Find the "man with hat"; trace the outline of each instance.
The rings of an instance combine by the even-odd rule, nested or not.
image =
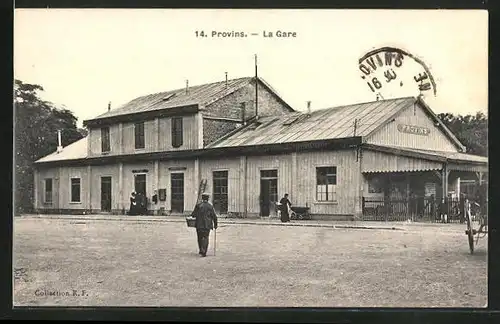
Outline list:
[[[206,257],[207,249],[208,251],[209,238],[210,230],[217,229],[217,216],[213,207],[208,200],[209,200],[209,194],[203,192],[202,197],[202,201],[198,204],[196,206],[191,216],[196,218],[195,224],[197,233],[198,243],[199,249],[199,253],[202,257]]]

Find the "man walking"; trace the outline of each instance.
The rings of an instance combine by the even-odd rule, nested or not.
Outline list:
[[[203,257],[205,257],[208,249],[210,229],[217,229],[217,216],[213,207],[209,202],[209,195],[203,192],[202,197],[202,202],[197,204],[191,216],[197,219],[195,222],[197,234],[199,250],[199,254]]]

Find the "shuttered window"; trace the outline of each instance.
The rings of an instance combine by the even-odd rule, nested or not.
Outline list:
[[[104,127],[102,128],[101,129],[101,152],[109,152],[110,150],[110,131],[109,127]]]
[[[316,178],[317,182],[316,193],[316,201],[323,201],[327,202],[336,200],[335,193],[335,188],[337,183],[337,179],[336,175],[337,171],[336,167],[316,167]]]
[[[137,122],[139,123],[135,123],[134,129],[135,133],[135,149],[144,149],[145,147],[144,127],[144,122]]]
[[[182,117],[175,117],[171,119],[172,125],[172,145],[175,149],[183,145],[183,121]]]

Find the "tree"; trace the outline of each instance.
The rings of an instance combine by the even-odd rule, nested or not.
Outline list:
[[[42,100],[37,93],[44,90],[40,85],[24,83],[19,80],[15,80],[14,88],[15,122],[14,126],[15,132],[15,180],[15,208],[16,214],[32,210],[33,196],[33,162],[55,151],[58,145],[57,130],[61,130],[62,145],[66,146],[86,136],[85,130],[77,129],[77,119],[70,110],[57,108],[52,103]]]
[[[442,113],[437,115],[445,125],[454,133],[461,143],[465,145],[467,149],[467,153],[484,156],[488,156],[488,123],[487,116],[481,112],[477,112],[476,115],[468,115],[464,116],[460,115],[454,115],[450,113]]]

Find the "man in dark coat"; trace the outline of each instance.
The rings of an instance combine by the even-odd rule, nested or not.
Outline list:
[[[284,196],[280,201],[281,221],[284,222],[288,222],[290,221],[289,212],[289,206],[291,206],[291,203],[289,199],[288,200],[288,195],[286,192]]]
[[[209,195],[205,193],[202,196],[202,202],[197,204],[191,216],[196,218],[195,224],[196,228],[198,241],[199,253],[202,257],[206,257],[207,249],[208,251],[210,229],[217,229],[217,216],[215,212],[214,208],[209,202]]]
[[[136,191],[132,192],[130,198],[130,202],[129,215],[137,215],[137,206],[136,195]]]

